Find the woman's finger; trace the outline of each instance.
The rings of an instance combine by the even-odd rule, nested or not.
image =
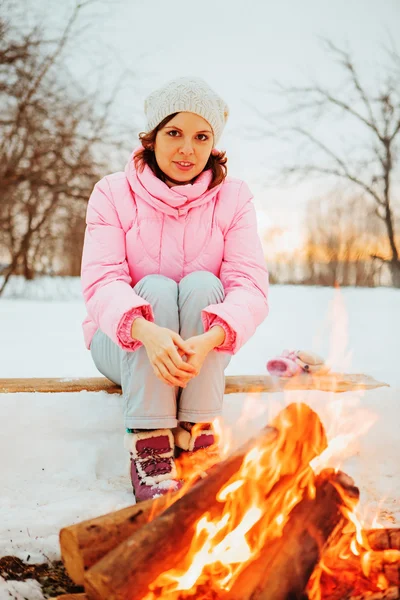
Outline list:
[[[173,384],[168,381],[162,374],[160,370],[157,365],[153,364],[153,369],[155,374],[159,380],[171,387],[173,387]]]
[[[158,361],[157,366],[161,374],[166,381],[175,386],[177,386],[184,387],[186,384],[177,378],[170,374],[170,373],[164,363]]]
[[[171,358],[168,355],[164,360],[164,364],[169,372],[172,376],[181,380],[186,383],[191,377],[191,375],[192,371],[189,372],[188,370],[184,371],[184,370],[178,368]],[[186,363],[183,364],[186,365]]]
[[[184,341],[178,333],[174,332],[172,334],[172,338],[174,342],[180,349],[184,351],[185,354],[190,355],[195,354],[195,351],[190,348],[188,344]]]
[[[187,376],[188,373],[194,373],[194,368],[188,363],[183,360],[176,347],[172,346],[170,350],[168,351],[170,359],[171,359],[175,367],[180,371],[184,371],[185,372],[181,375],[179,372],[179,376]],[[170,370],[174,375],[178,373],[174,373]]]

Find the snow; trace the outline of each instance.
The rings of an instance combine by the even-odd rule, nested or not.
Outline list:
[[[0,599],[5,599],[9,600],[11,598],[14,600],[43,600],[42,588],[38,582],[33,580],[19,581],[6,581],[0,576]]]
[[[341,463],[341,468],[353,476],[361,492],[361,511],[369,525],[376,514],[381,525],[400,524],[400,439],[399,432],[400,370],[398,366],[400,343],[400,289],[334,289],[296,286],[272,286],[270,295],[271,313],[254,336],[232,360],[226,374],[264,374],[266,361],[286,348],[313,350],[325,356],[333,368],[356,373],[364,372],[392,386],[371,391],[336,394],[317,391],[225,396],[223,423],[230,428],[234,446],[238,445],[262,426],[286,404],[295,401],[304,401],[318,412],[330,435],[339,431],[346,433],[367,422],[373,413],[376,422],[361,438],[357,448],[351,447],[352,455]],[[0,555],[15,555],[32,563],[59,558],[58,534],[61,527],[129,505],[133,502],[128,473],[128,456],[123,444],[122,400],[120,395],[86,392],[51,394],[0,394],[2,433],[0,440],[0,468],[1,488]],[[98,376],[97,371],[83,342],[81,323],[85,315],[85,308],[80,296],[80,284],[78,279],[46,279],[34,282],[26,289],[17,278],[0,301],[0,377],[60,377],[67,381],[82,376]],[[5,582],[0,577],[0,598],[41,600],[41,593],[35,582]]]

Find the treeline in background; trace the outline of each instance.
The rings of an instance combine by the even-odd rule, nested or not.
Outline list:
[[[117,123],[112,110],[122,81],[126,84],[133,73],[122,72],[111,89],[106,88],[100,71],[97,89],[89,89],[71,75],[68,65],[68,50],[79,30],[86,5],[94,4],[92,0],[77,3],[62,31],[54,40],[40,25],[23,26],[27,21],[10,3],[0,2],[0,97],[2,109],[0,116],[0,296],[4,291],[13,275],[22,275],[27,281],[41,275],[79,276],[87,202],[94,185],[104,174],[113,171],[115,164],[124,164],[138,130]],[[285,125],[270,127],[268,116],[260,114],[260,131],[265,137],[278,136],[299,149],[300,161],[283,166],[279,175],[287,181],[302,181],[320,176],[332,181],[331,192],[309,200],[304,221],[304,245],[294,251],[270,252],[276,232],[271,228],[264,236],[266,258],[273,282],[312,285],[393,286],[400,289],[399,182],[400,98],[400,57],[394,49],[387,49],[388,65],[377,81],[369,82],[370,93],[364,88],[350,55],[327,41],[326,49],[340,65],[349,85],[335,94],[318,83],[303,87],[280,87],[289,104],[284,116]],[[316,132],[314,123],[328,122],[339,117],[356,123],[360,130],[361,152],[342,154],[339,142],[330,148]]]

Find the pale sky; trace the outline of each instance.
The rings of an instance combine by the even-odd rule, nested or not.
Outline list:
[[[121,120],[136,122],[139,129],[144,128],[143,102],[146,94],[173,77],[188,75],[203,77],[225,100],[230,108],[229,122],[219,144],[229,155],[229,175],[246,179],[255,196],[261,226],[285,226],[296,239],[306,200],[322,189],[313,182],[287,189],[270,186],[270,171],[278,167],[295,150],[269,138],[258,140],[250,138],[259,122],[249,104],[269,114],[282,106],[282,100],[267,92],[274,80],[287,85],[308,85],[312,79],[340,91],[344,74],[325,52],[319,38],[328,38],[337,45],[351,50],[364,83],[372,89],[381,69],[388,62],[382,48],[384,44],[397,39],[400,26],[400,0],[394,0],[250,0],[200,0],[196,3],[171,0],[110,0],[86,9],[85,23],[90,24],[70,52],[69,69],[88,85],[95,66],[109,61],[101,80],[105,91],[111,88],[113,78],[124,68],[129,68],[136,77],[128,81],[120,94],[117,109]],[[60,26],[69,17],[72,0],[55,4],[54,0],[35,0],[34,6],[51,29]],[[323,131],[326,140],[335,144],[356,136],[356,130],[346,129],[338,138],[338,124],[333,122]]]

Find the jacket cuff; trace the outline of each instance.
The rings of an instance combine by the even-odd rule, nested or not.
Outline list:
[[[225,338],[224,342],[220,345],[213,349],[218,352],[223,352],[232,353],[235,345],[236,339],[236,334],[230,326],[223,319],[216,315],[210,315],[206,315],[210,318],[207,319],[208,323],[206,325],[205,331],[207,331],[213,327],[218,325],[218,326],[222,327],[225,333]]]
[[[142,317],[151,322],[154,322],[154,317],[152,309],[150,305],[146,305],[139,307],[133,308],[123,315],[117,329],[117,338],[120,346],[125,350],[133,352],[142,346],[142,343],[138,340],[133,339],[131,336],[131,327],[136,318]]]

